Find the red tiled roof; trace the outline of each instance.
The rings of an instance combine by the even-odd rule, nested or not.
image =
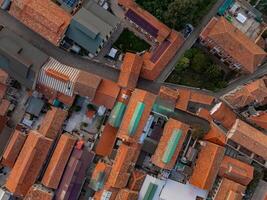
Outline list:
[[[216,144],[223,146],[226,144],[226,133],[224,133],[224,131],[218,126],[213,122],[211,122],[210,125],[210,129],[208,133],[206,133],[203,139]]]
[[[98,143],[97,143],[95,151],[97,155],[105,156],[109,156],[112,153],[113,147],[115,143],[116,139],[116,135],[118,130],[107,123],[105,126]]]
[[[27,135],[17,130],[15,130],[8,144],[8,145],[5,150],[1,161],[1,164],[10,168],[12,168],[13,167],[18,156],[24,144],[27,137]]]
[[[200,35],[201,39],[209,39],[215,42],[219,46],[233,58],[245,68],[245,70],[251,73],[255,71],[257,68],[263,61],[266,57],[266,52],[258,46],[252,41],[243,33],[237,28],[229,22],[223,17],[218,18],[213,18],[212,20]]]
[[[221,123],[225,128],[230,129],[235,122],[237,118],[236,114],[235,114],[225,103],[221,102],[217,104],[216,104],[210,112],[211,115],[213,119]]]
[[[258,130],[245,122],[241,120],[237,119],[231,130],[230,129],[227,135],[227,138],[230,139],[238,144],[239,144],[247,149],[260,156],[267,160],[267,135]]]
[[[54,195],[54,192],[49,190],[46,188],[45,188],[40,185],[33,185],[29,190],[27,194],[24,198],[23,200],[52,200]]]
[[[210,122],[213,120],[210,114],[210,111],[204,108],[199,108],[199,109],[196,114],[201,117],[205,119]]]
[[[265,112],[261,112],[256,115],[251,115],[249,118],[250,122],[251,121],[260,127],[264,129],[267,129],[267,113]]]
[[[124,58],[123,63],[121,67],[120,75],[118,81],[118,85],[122,86],[120,87],[125,87],[130,89],[134,89],[136,87],[139,76],[143,63],[143,58],[140,56],[136,54],[130,53],[126,53]]]
[[[12,170],[7,179],[5,186],[12,193],[17,196],[25,196],[27,192],[34,183],[38,176],[46,158],[49,150],[52,144],[52,140],[43,136],[39,132],[35,131],[31,131],[28,136],[18,157]]]
[[[120,189],[117,195],[115,200],[137,200],[138,198],[138,192],[136,191],[132,191],[128,189],[124,188],[125,189]]]
[[[96,165],[93,172],[91,177],[91,181],[94,181],[97,185],[98,181],[102,182],[103,181],[105,183],[106,180],[109,175],[112,168],[109,164],[99,161]],[[103,173],[104,175],[104,180],[101,179],[103,179]],[[101,189],[103,188],[98,188]],[[99,180],[100,178],[101,180]]]
[[[228,156],[225,156],[221,164],[218,175],[222,177],[227,178],[238,183],[243,185],[246,186],[250,183],[253,178],[253,173],[254,169],[252,166],[240,161],[235,159]]]
[[[215,98],[212,96],[198,92],[194,91],[191,91],[190,101],[193,102],[207,105],[211,105],[214,101]]]
[[[93,197],[94,199],[95,200],[103,200],[102,195],[104,195],[104,193],[108,191],[109,192],[111,192],[111,196],[110,196],[109,200],[115,200],[118,192],[119,190],[118,188],[114,188],[109,186],[110,185],[105,185],[103,189],[99,191],[96,192]]]
[[[149,116],[156,97],[155,95],[146,91],[138,89],[135,89],[131,97],[126,110],[120,127],[117,136],[118,137],[124,141],[136,143],[139,139],[141,135]],[[131,135],[127,134],[129,133],[129,125],[132,119],[134,113],[139,102],[144,103],[145,106],[142,115],[135,132]]]
[[[164,128],[163,136],[162,136],[155,152],[151,159],[151,162],[157,166],[161,168],[171,170],[174,166],[176,162],[178,156],[182,147],[184,141],[186,137],[187,133],[189,129],[189,126],[171,118],[170,118],[165,125]],[[169,143],[173,133],[174,130],[182,130],[182,135],[179,140],[179,142],[172,157],[170,162],[166,163],[163,162],[162,159],[163,156]]]
[[[96,94],[93,100],[93,103],[100,106],[100,105],[104,105],[107,108],[112,109],[115,103],[120,91],[120,87],[114,82],[109,80],[103,79],[100,84],[96,92]]]
[[[60,138],[54,151],[50,161],[44,175],[42,179],[42,184],[48,188],[57,189],[58,186],[62,176],[64,170],[75,143],[76,141],[75,137],[74,137],[69,134],[62,134]]]
[[[31,29],[39,34],[55,45],[59,45],[60,40],[62,39],[67,28],[71,21],[71,17],[68,13],[58,6],[53,2],[49,0],[14,0],[11,5],[9,13]]]
[[[179,96],[179,91],[177,89],[173,89],[169,87],[162,86],[160,89],[159,94],[158,92],[158,97],[162,100],[164,101],[161,103],[166,103],[169,107],[174,108],[176,107],[176,103]]]
[[[193,173],[189,180],[190,184],[205,190],[210,190],[212,187],[216,178],[222,160],[224,155],[225,149],[225,148],[215,144],[208,142],[204,142],[204,144],[202,147],[197,159],[196,164],[193,170]]]
[[[39,131],[41,134],[47,137],[52,139],[56,139],[57,135],[58,135],[65,120],[67,116],[68,112],[59,108],[52,107],[52,109],[47,112],[40,126]]]
[[[181,110],[186,111],[190,100],[191,92],[190,90],[184,89],[179,89],[179,96],[176,104],[176,108]]]
[[[139,169],[134,169],[134,170],[131,174],[131,176],[128,183],[127,188],[129,188],[131,190],[136,191],[140,191],[143,183],[147,174],[146,173],[145,171],[137,170]]]

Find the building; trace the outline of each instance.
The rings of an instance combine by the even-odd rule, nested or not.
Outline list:
[[[189,129],[189,126],[171,118],[167,121],[167,122],[164,127],[163,135],[161,137],[160,141],[154,154],[151,159],[151,162],[155,165],[163,169],[172,170],[175,165],[176,162],[179,154],[181,150]]]
[[[258,112],[254,115],[250,115],[248,119],[253,123],[260,127],[264,129],[267,129],[267,113],[265,112]]]
[[[69,134],[62,134],[57,144],[50,161],[49,162],[49,163],[42,179],[42,184],[47,187],[53,189],[57,189],[58,186],[60,182],[62,175],[67,164],[69,158],[74,146],[76,139],[75,137]]]
[[[25,196],[28,191],[37,179],[42,168],[46,158],[49,150],[52,144],[52,140],[43,136],[39,132],[35,131],[31,131],[28,136],[16,161],[14,166],[11,171],[8,177],[6,182],[5,187],[16,196]]]
[[[0,64],[1,68],[13,78],[29,89],[34,89],[37,81],[37,77],[40,69],[48,60],[48,56],[44,53],[27,42],[13,32],[7,28],[0,28]]]
[[[266,200],[267,196],[267,182],[266,182],[262,180],[261,179],[252,197],[252,200]]]
[[[214,143],[218,145],[223,146],[226,144],[226,133],[218,126],[213,122],[211,122],[210,125],[210,130],[204,135],[203,139],[210,142]]]
[[[91,151],[87,150],[86,148],[80,149],[74,148],[67,165],[64,171],[62,179],[56,192],[55,199],[66,200],[77,200],[81,191],[83,185],[86,177],[86,173],[88,168],[92,162],[94,158],[95,154]]]
[[[58,46],[61,40],[64,36],[66,30],[70,23],[71,17],[68,13],[58,6],[53,2],[49,0],[41,0],[43,1],[35,0],[16,0],[12,2],[11,7],[9,13],[28,27],[39,34],[53,44]]]
[[[52,109],[47,112],[42,122],[38,131],[44,136],[54,140],[55,139],[56,139],[59,134],[63,124],[68,114],[68,112],[60,108],[52,107]]]
[[[132,191],[128,189],[124,188],[125,189],[120,189],[117,195],[115,200],[137,200],[138,198],[138,192],[136,191]]]
[[[176,89],[172,89],[168,87],[162,86],[161,86],[157,97],[155,102],[154,109],[157,105],[157,107],[165,108],[163,109],[168,110],[174,111],[176,106],[177,99],[179,98],[179,91]]]
[[[32,186],[31,187],[27,193],[27,194],[24,198],[24,200],[35,200],[33,199],[40,200],[52,200],[54,195],[54,192],[53,191],[46,188],[38,184],[36,184]]]
[[[119,21],[116,17],[93,1],[89,1],[86,5],[79,10],[73,17],[71,21],[70,25],[65,35],[70,39],[93,55],[97,55],[100,51],[104,44],[108,39],[116,28],[119,22]]]
[[[237,150],[248,157],[254,160],[263,165],[265,165],[267,160],[267,136],[263,133],[245,122],[241,120],[237,119],[235,123],[232,128],[228,131],[227,136],[227,142],[229,146]]]
[[[142,134],[144,128],[146,124],[153,106],[156,96],[153,94],[143,90],[135,89],[133,92],[129,102],[126,110],[120,127],[118,132],[117,137],[126,142],[131,142],[135,143],[140,141],[139,140]]]
[[[208,24],[205,28],[200,35],[200,39],[203,45],[209,48],[212,53],[218,55],[221,59],[221,60],[229,65],[231,69],[239,70],[239,69],[245,72],[249,73],[253,73],[262,63],[265,59],[267,54],[264,50],[260,48],[257,44],[252,41],[243,33],[234,26],[223,17],[216,18],[214,17]]]
[[[221,177],[223,177],[233,181],[242,185],[246,186],[252,181],[253,177],[254,168],[252,166],[240,161],[235,159],[228,156],[225,156],[221,164],[218,175]]]
[[[137,54],[127,52],[124,57],[123,62],[122,66],[121,64],[121,68],[120,75],[118,81],[118,85],[125,88],[133,89],[136,87],[139,77],[141,69],[143,65],[143,57]]]
[[[131,174],[127,187],[128,188],[131,190],[136,191],[140,191],[143,183],[147,174],[146,173],[145,171],[137,170],[139,169],[134,169],[134,170]]]
[[[211,190],[217,176],[219,169],[221,163],[225,152],[225,148],[215,144],[208,142],[202,142],[202,144],[200,152],[196,161],[196,164],[193,170],[193,173],[189,180],[189,183],[199,188],[206,190]]]
[[[26,135],[20,131],[19,130],[15,130],[11,137],[11,138],[3,154],[1,162],[1,165],[8,166],[6,167],[12,168],[14,165],[24,144],[26,140],[27,136],[28,135]]]

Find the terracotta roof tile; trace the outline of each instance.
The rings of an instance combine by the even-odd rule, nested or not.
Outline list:
[[[123,63],[121,67],[120,75],[118,81],[118,85],[119,85],[126,88],[133,89],[136,87],[139,76],[143,63],[143,57],[140,56],[136,54],[130,53],[126,53],[124,58]]]
[[[245,122],[241,120],[237,119],[231,130],[230,129],[227,135],[227,138],[230,139],[235,142],[246,148],[256,154],[262,157],[266,160],[267,160],[267,136],[263,133]]]
[[[216,21],[216,23],[214,22],[209,23],[207,27],[200,36],[203,39],[209,39],[213,41],[246,69],[243,69],[251,73],[255,71],[260,64],[262,63],[266,56],[266,52],[258,46],[252,41],[243,33],[237,28],[226,20],[223,16],[219,18],[213,18],[212,21]]]
[[[23,200],[52,200],[54,195],[54,192],[45,188],[40,185],[33,185],[29,190],[27,194],[24,198]]]
[[[131,190],[136,191],[140,191],[143,183],[147,174],[146,173],[146,172],[136,169],[134,169],[134,170],[131,174],[130,180],[129,181],[127,187],[128,188]]]
[[[63,36],[71,20],[71,16],[65,11],[50,0],[14,0],[11,6],[9,13],[31,29],[39,34],[55,45],[59,45],[59,43]]]
[[[204,142],[204,146],[202,146],[196,162],[196,164],[193,170],[193,173],[189,180],[190,184],[205,190],[210,190],[212,187],[216,178],[222,160],[224,155],[225,149],[225,148],[209,142]]]
[[[116,135],[118,130],[107,123],[105,126],[98,143],[97,143],[95,151],[97,155],[105,156],[109,156],[112,153],[113,147],[115,143],[116,139]]]
[[[171,118],[167,121],[167,122],[164,127],[164,131],[156,150],[154,154],[151,158],[151,162],[157,166],[161,168],[171,170],[174,166],[181,149],[186,136],[189,129],[189,126]],[[166,163],[163,161],[163,157],[170,142],[171,142],[172,136],[174,132],[181,131],[179,130],[183,131],[180,133],[182,133],[181,137],[180,137],[176,147],[175,150],[174,154],[172,156],[170,161]]]
[[[199,109],[196,114],[202,118],[203,118],[210,122],[213,120],[210,114],[210,111],[204,108],[199,108]]]
[[[226,133],[218,126],[213,122],[211,122],[210,125],[210,129],[208,133],[206,133],[203,139],[216,144],[223,146],[226,144]]]
[[[221,164],[218,175],[222,177],[227,178],[238,183],[243,185],[246,186],[250,183],[253,178],[253,174],[254,168],[251,166],[245,163],[235,159],[228,156],[225,156]]]
[[[235,182],[225,178],[224,179],[223,177],[222,182],[216,195],[214,199],[215,200],[242,200],[244,194],[246,189],[246,187],[239,184]]]
[[[237,118],[236,114],[235,114],[225,103],[221,102],[217,104],[216,104],[210,112],[211,115],[213,119],[221,123],[225,128],[230,129],[235,122]]]
[[[104,185],[109,175],[112,168],[109,164],[99,161],[96,165],[93,172],[90,180],[90,184],[91,188],[95,190],[95,191],[99,191]]]
[[[181,110],[186,111],[190,100],[191,92],[190,90],[184,89],[179,89],[179,96],[176,104],[176,108],[180,109]]]
[[[13,167],[18,156],[24,144],[27,137],[25,134],[17,130],[15,130],[6,148],[2,157],[1,164],[10,168],[12,168]]]
[[[191,92],[190,101],[193,102],[194,102],[207,105],[211,105],[214,101],[215,98],[212,96],[198,92],[194,91]]]
[[[18,157],[12,170],[7,179],[5,186],[12,193],[17,196],[25,196],[27,192],[34,183],[38,176],[46,158],[49,150],[52,144],[52,140],[43,136],[39,132],[35,131],[31,131],[28,136]]]
[[[251,121],[260,127],[264,129],[267,129],[267,113],[265,112],[259,112],[261,113],[257,113],[257,115],[251,115],[249,118],[250,122]]]
[[[47,137],[52,139],[56,139],[57,135],[58,135],[65,120],[67,116],[68,112],[59,108],[52,107],[52,109],[47,112],[40,126],[39,131],[42,134]]]
[[[136,191],[132,191],[128,189],[124,188],[125,189],[120,189],[117,195],[115,200],[137,200],[138,198],[138,192]]]
[[[134,92],[133,92],[126,110],[120,127],[117,136],[118,137],[123,140],[128,142],[132,142],[134,143],[138,142],[144,128],[149,116],[156,97],[155,95],[146,91],[138,89],[135,89]],[[137,122],[133,119],[134,114],[137,109],[138,105],[144,105],[144,109],[142,113],[135,113],[137,114],[141,114],[141,117],[137,126],[134,133],[130,134],[129,133],[130,125]]]
[[[111,196],[110,196],[109,200],[115,200],[119,190],[118,188],[113,188],[108,185],[105,185],[105,186],[102,190],[98,191],[95,193],[93,198],[95,199],[93,200],[103,200],[102,196],[105,195],[106,192],[111,192]]]
[[[103,79],[100,84],[96,92],[96,94],[92,102],[98,105],[103,105],[107,108],[112,109],[115,103],[120,91],[120,87],[114,82],[109,80]]]
[[[179,96],[179,91],[177,89],[173,89],[168,87],[162,86],[160,89],[159,94],[158,92],[158,96],[157,100],[159,98],[161,100],[160,104],[163,105],[164,105],[172,109],[174,109],[176,107],[176,103]]]
[[[58,186],[62,176],[64,170],[69,158],[73,148],[76,141],[76,138],[69,134],[62,134],[57,144],[50,161],[49,162],[48,166],[42,179],[42,184],[48,188],[57,189]]]

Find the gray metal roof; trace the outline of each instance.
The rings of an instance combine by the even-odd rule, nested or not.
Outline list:
[[[33,115],[37,117],[40,115],[41,111],[45,104],[43,100],[40,99],[35,97],[31,97],[29,101],[29,103],[27,107],[26,112]]]
[[[3,28],[0,32],[0,67],[7,72],[10,76],[14,78],[22,84],[31,89],[35,87],[35,84],[38,73],[43,64],[48,60],[48,56],[46,54],[39,50],[7,28]]]

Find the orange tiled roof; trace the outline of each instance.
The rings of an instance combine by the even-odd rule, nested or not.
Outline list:
[[[245,194],[246,187],[239,184],[226,178],[224,178],[223,177],[222,182],[216,195],[214,199],[215,200],[242,200],[243,196],[244,192]]]
[[[264,129],[267,129],[267,113],[265,112],[261,112],[256,115],[251,115],[249,118],[250,122],[251,121],[260,127]]]
[[[120,87],[114,82],[109,80],[103,79],[100,84],[96,92],[96,94],[92,102],[98,105],[103,105],[107,108],[112,109],[115,103],[120,91]]]
[[[91,177],[91,181],[93,181],[97,183],[99,180],[101,176],[101,179],[103,179],[103,176],[102,178],[101,173],[104,174],[104,180],[100,180],[104,182],[105,182],[110,173],[110,172],[112,168],[109,164],[99,161],[96,165],[93,172]],[[103,188],[98,188],[101,189]]]
[[[18,157],[12,170],[7,179],[5,186],[12,193],[17,196],[25,196],[27,192],[34,183],[38,176],[46,158],[53,141],[50,139],[45,137],[36,131],[31,131],[28,136]]]
[[[109,156],[112,153],[113,147],[115,143],[116,139],[116,135],[118,130],[107,123],[105,126],[98,143],[97,143],[95,151],[97,155],[105,156]]]
[[[171,118],[167,121],[167,122],[164,127],[163,136],[162,136],[155,152],[151,159],[151,162],[157,166],[161,168],[171,170],[174,166],[176,162],[178,156],[182,147],[184,141],[186,137],[187,133],[189,129],[189,126]],[[180,137],[179,142],[172,157],[170,162],[166,163],[163,162],[162,159],[168,145],[168,143],[169,143],[173,133],[173,131],[177,131],[175,130],[182,130],[182,136]]]
[[[218,175],[222,177],[227,178],[229,179],[245,186],[247,186],[253,178],[253,174],[254,168],[251,166],[245,163],[235,159],[228,156],[225,156],[221,164]]]
[[[129,188],[131,190],[136,191],[140,191],[143,183],[147,174],[146,173],[146,172],[136,169],[134,169],[134,170],[131,174],[131,176],[128,183],[127,188]]]
[[[173,89],[169,87],[161,86],[160,90],[158,94],[158,98],[160,98],[163,102],[161,103],[165,103],[172,108],[175,108],[176,107],[176,103],[179,96],[179,91],[177,89]]]
[[[121,67],[120,75],[118,81],[118,85],[119,85],[126,88],[133,89],[136,87],[139,76],[143,63],[143,57],[133,53],[126,53],[124,58],[123,63]]]
[[[229,22],[223,17],[218,18],[213,18],[212,20],[200,35],[201,39],[209,39],[213,41],[245,68],[245,70],[251,73],[255,71],[257,68],[263,61],[267,55],[265,51],[258,46],[252,41],[243,33],[237,28]]]
[[[5,150],[2,157],[1,164],[10,168],[12,168],[13,167],[18,156],[24,144],[27,137],[28,136],[18,130],[15,130],[8,144],[8,145]]]
[[[59,184],[64,170],[75,143],[76,141],[75,137],[69,134],[62,134],[57,144],[50,161],[49,162],[48,166],[42,179],[42,184],[48,188],[57,189],[57,188]]]
[[[230,129],[235,122],[235,121],[237,118],[236,114],[225,104],[225,103],[221,102],[217,104],[216,104],[210,112],[211,115],[213,119],[221,123],[225,128]]]
[[[178,50],[182,45],[184,41],[184,39],[181,33],[177,32],[174,30],[172,30],[171,33],[167,39],[170,43],[168,47],[166,48],[164,52],[161,53],[159,58],[155,61],[157,62],[152,62],[152,57],[154,52],[146,52],[143,57],[144,57],[144,64],[141,71],[141,77],[142,77],[149,80],[155,80],[170,61]]]
[[[186,111],[190,100],[191,92],[190,90],[184,89],[179,89],[179,96],[177,100],[176,107],[176,108],[181,110]]]
[[[128,189],[124,188],[125,189],[120,189],[116,197],[116,200],[137,200],[138,198],[138,192],[136,191],[132,191]]]
[[[207,105],[211,105],[214,101],[215,98],[212,96],[198,92],[194,91],[191,91],[190,101],[193,102],[194,102]]]
[[[45,188],[40,185],[33,185],[29,190],[27,194],[24,198],[23,200],[52,200],[54,195],[53,191],[51,191]]]
[[[256,154],[262,157],[266,160],[267,160],[267,136],[263,133],[245,122],[241,120],[237,119],[231,130],[230,129],[227,135],[227,138],[241,145]]]
[[[39,34],[55,45],[59,45],[60,40],[62,39],[67,28],[71,20],[71,16],[65,11],[50,0],[14,0],[11,6],[9,13],[31,29]]]
[[[135,3],[134,2],[133,0],[118,0],[118,4],[125,7],[126,8],[127,8]]]
[[[149,116],[156,97],[155,95],[146,91],[138,89],[135,89],[131,97],[126,110],[120,127],[117,136],[118,137],[123,140],[130,142],[136,143],[139,139],[141,135]],[[132,119],[134,113],[139,102],[144,103],[145,107],[135,132],[131,135],[129,135],[129,126]]]
[[[245,106],[253,102],[256,102],[262,104],[262,103],[265,104],[267,100],[267,92],[266,81],[267,83],[266,77],[263,77],[263,78],[256,80],[238,88],[224,95],[224,99],[228,102],[234,107],[240,108]]]
[[[210,129],[208,133],[206,133],[203,139],[216,144],[223,146],[226,144],[226,133],[224,133],[224,131],[213,122],[211,122],[210,125]]]
[[[77,79],[74,84],[74,93],[79,95],[82,96],[90,98],[88,99],[93,99],[95,96],[97,90],[101,82],[101,77],[94,75],[84,71],[80,71],[78,75]]]
[[[199,108],[199,109],[196,114],[201,117],[205,119],[210,122],[212,121],[212,118],[210,114],[210,111],[204,108]]]
[[[122,188],[126,186],[130,176],[131,170],[130,168],[132,165],[134,157],[135,152],[136,153],[134,148],[126,145],[127,144],[122,143],[119,148],[114,162],[112,166],[112,169],[108,178],[107,183],[109,185],[112,187],[118,188]]]
[[[215,144],[206,141],[202,147],[197,159],[196,164],[193,170],[193,173],[189,180],[190,184],[191,184],[205,190],[210,190],[212,187],[216,178],[222,160],[224,155],[225,149],[225,148]]]
[[[111,196],[110,196],[109,200],[115,200],[119,190],[120,189],[111,187],[110,186],[106,184],[102,190],[95,192],[94,197],[93,195],[94,200],[103,200],[102,195],[106,194],[104,193],[108,191],[109,192],[111,192]]]
[[[9,77],[8,73],[7,73],[2,69],[0,69],[0,83],[5,84],[6,84],[7,81]]]
[[[56,139],[57,135],[58,135],[65,120],[67,116],[68,112],[59,108],[52,107],[52,109],[47,112],[40,126],[39,131],[42,134],[47,137],[52,139]]]

